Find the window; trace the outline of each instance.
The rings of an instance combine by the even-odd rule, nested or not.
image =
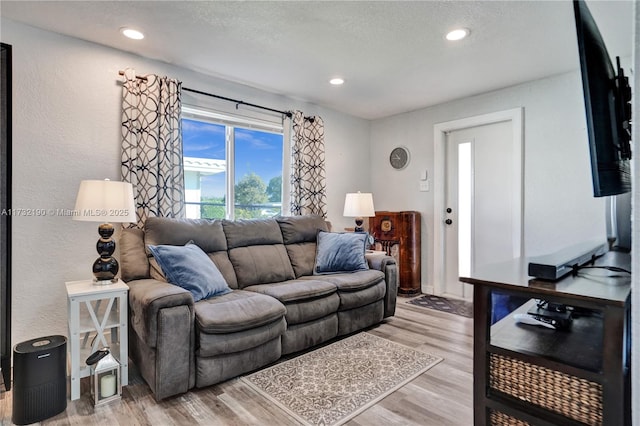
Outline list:
[[[226,218],[235,219],[271,217],[282,213],[283,130],[281,124],[232,116],[215,112],[183,106],[182,128],[185,183],[186,218]],[[234,200],[230,204],[227,200]]]

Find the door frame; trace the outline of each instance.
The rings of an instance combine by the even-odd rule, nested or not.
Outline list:
[[[440,296],[445,293],[446,287],[444,281],[445,255],[444,256],[445,240],[444,224],[445,216],[446,166],[446,145],[447,133],[468,128],[508,121],[512,123],[513,152],[512,161],[515,193],[514,198],[514,203],[518,208],[513,209],[512,224],[513,258],[520,257],[524,253],[523,222],[524,209],[523,186],[524,181],[523,134],[523,107],[517,108],[434,124],[434,269],[434,282],[433,293]]]
[[[12,206],[12,98],[13,94],[12,83],[12,45],[0,43],[0,95],[0,158],[0,209],[10,211]],[[0,373],[3,378],[5,392],[11,390],[11,358],[12,354],[11,341],[11,319],[12,315],[11,300],[12,291],[11,278],[11,257],[12,243],[11,236],[12,216],[3,214],[0,218],[0,265]]]

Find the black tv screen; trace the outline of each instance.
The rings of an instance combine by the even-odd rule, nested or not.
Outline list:
[[[615,195],[632,191],[630,167],[631,149],[631,126],[630,122],[631,112],[631,91],[618,59],[616,71],[614,69],[605,44],[597,26],[586,4],[580,0],[573,0],[582,79],[590,153],[594,197]]]

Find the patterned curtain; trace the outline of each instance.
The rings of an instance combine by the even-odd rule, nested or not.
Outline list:
[[[146,80],[136,77],[133,69],[126,69],[124,77],[122,123],[122,180],[132,183],[137,210],[137,226],[142,227],[147,217],[184,217],[184,181],[181,124],[180,118],[181,112],[181,81],[155,75],[147,75]]]
[[[327,218],[327,209],[324,136],[324,126],[323,121],[319,116],[305,118],[303,113],[295,110],[292,117],[291,165],[291,198],[290,203],[292,215],[317,214]]]

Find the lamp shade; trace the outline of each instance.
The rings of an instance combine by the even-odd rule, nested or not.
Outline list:
[[[355,193],[346,193],[343,216],[348,217],[371,217],[375,216],[375,211],[373,201],[372,193],[364,193],[359,192]]]
[[[107,180],[85,180],[81,181],[76,200],[75,209],[72,219],[82,221],[107,222],[121,223],[122,222],[136,222],[136,210],[133,195],[133,189],[131,183],[118,181]]]

